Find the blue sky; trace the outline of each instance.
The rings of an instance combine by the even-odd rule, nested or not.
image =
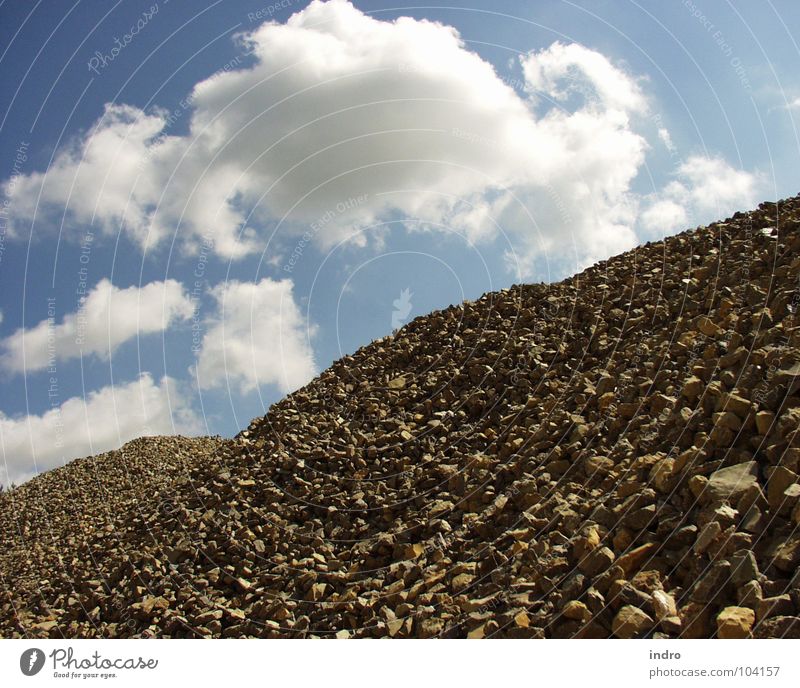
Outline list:
[[[112,448],[141,433],[215,433],[229,435],[335,360],[421,314],[519,282],[557,280],[602,258],[766,200],[797,194],[800,7],[794,2],[470,2],[446,8],[375,2],[250,2],[182,3],[154,1],[138,3],[1,3],[0,94],[0,313],[0,481],[20,480],[79,456]]]

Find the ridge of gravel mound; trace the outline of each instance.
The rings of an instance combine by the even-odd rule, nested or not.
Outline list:
[[[144,480],[117,492],[127,462],[115,452],[93,459],[97,470],[83,472],[74,507],[87,510],[76,520],[56,472],[38,477],[0,501],[3,540],[0,571],[7,595],[0,605],[0,634],[10,636],[87,637],[589,637],[798,637],[800,633],[800,320],[800,199],[793,198],[634,249],[554,285],[521,285],[430,314],[336,362],[307,386],[284,399],[231,441],[160,438],[153,446],[171,463],[174,451],[193,455],[160,480],[159,458],[143,463]],[[64,517],[50,530],[44,520],[63,507]]]

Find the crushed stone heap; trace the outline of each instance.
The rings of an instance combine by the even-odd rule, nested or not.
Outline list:
[[[336,362],[309,385],[284,399],[232,440],[151,438],[43,475],[0,498],[0,635],[7,637],[434,637],[597,638],[800,637],[800,198],[793,198],[634,249],[554,285],[521,285],[430,314]]]

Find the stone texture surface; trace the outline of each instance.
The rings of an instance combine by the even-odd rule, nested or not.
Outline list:
[[[653,243],[594,266],[558,284],[519,285],[424,317],[338,361],[311,383],[275,405],[232,440],[167,438],[138,439],[122,450],[72,463],[0,496],[0,635],[7,637],[254,637],[399,638],[796,637],[800,628],[800,544],[797,477],[800,472],[800,321],[800,200],[791,199]]]
[[[749,637],[755,620],[755,613],[750,609],[742,607],[731,606],[724,609],[717,615],[717,627],[718,637],[722,639],[741,639]]]

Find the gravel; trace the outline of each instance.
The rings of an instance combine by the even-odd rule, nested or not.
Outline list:
[[[38,477],[0,499],[0,635],[7,637],[230,637],[421,638],[800,637],[800,486],[800,321],[800,199],[794,198],[637,248],[556,284],[523,284],[417,319],[394,334],[344,357],[304,388],[282,400],[233,439],[148,438]]]

